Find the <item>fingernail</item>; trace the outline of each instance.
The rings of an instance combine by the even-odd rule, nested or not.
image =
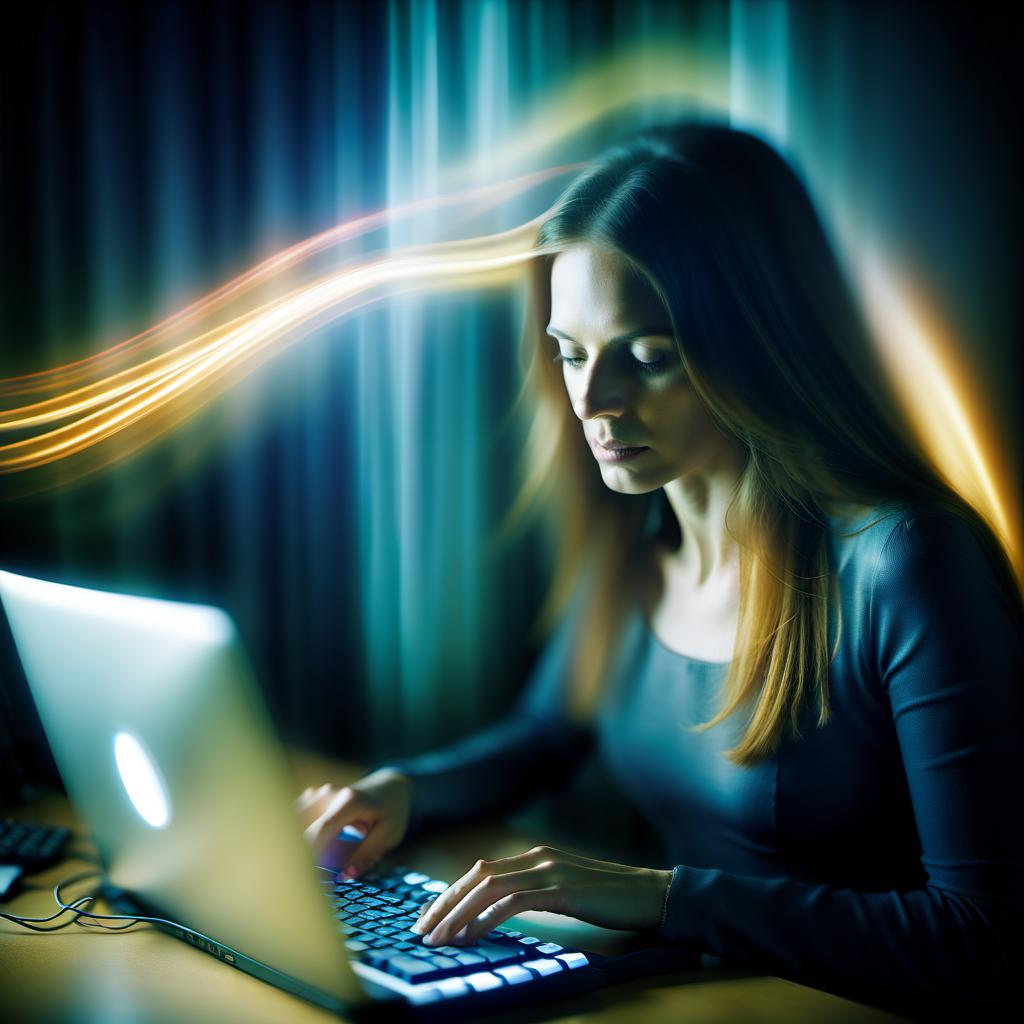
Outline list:
[[[436,945],[440,944],[439,939],[439,935],[436,929],[422,939],[425,945]]]

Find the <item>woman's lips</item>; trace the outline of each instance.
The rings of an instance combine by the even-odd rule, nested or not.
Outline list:
[[[596,441],[592,440],[591,446],[596,458],[600,461],[613,462],[623,462],[634,458],[651,449],[646,446],[617,447],[612,449],[606,448]]]

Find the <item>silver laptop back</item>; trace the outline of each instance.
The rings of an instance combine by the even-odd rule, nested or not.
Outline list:
[[[86,589],[0,572],[0,592],[29,685],[71,801],[95,838],[109,882],[156,906],[165,915],[353,1006],[368,998],[351,967],[293,808],[296,790],[231,617],[216,608]]]

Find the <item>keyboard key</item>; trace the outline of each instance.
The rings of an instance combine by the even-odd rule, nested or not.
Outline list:
[[[389,973],[393,974],[407,981],[426,980],[437,973],[437,969],[431,964],[421,959],[401,953],[388,959],[385,969]]]
[[[40,825],[16,821],[12,819],[0,819],[0,863],[22,867],[26,873],[40,870],[59,860],[71,834],[68,828],[61,826]]]
[[[435,967],[440,970],[446,971],[460,966],[457,960],[450,957],[433,955],[427,962],[430,963]]]
[[[526,955],[525,951],[511,947],[502,946],[483,940],[475,945],[466,948],[475,952],[486,958],[489,963],[505,963],[515,961]]]
[[[568,966],[561,961],[556,959],[538,959],[540,960],[524,961],[520,966],[536,972],[539,976],[543,976],[557,973],[564,969],[569,969]]]
[[[369,950],[364,953],[363,959],[372,966],[378,967],[382,970],[387,970],[387,966],[390,960],[396,957],[400,957],[404,955],[401,951],[397,951],[392,949],[378,949],[374,950]]]
[[[453,998],[467,994],[471,989],[463,978],[456,977],[439,980],[435,984],[439,991],[441,991],[445,998]]]
[[[440,989],[434,984],[427,983],[416,985],[406,997],[411,1004],[416,1006],[443,1001],[444,997]]]
[[[350,952],[361,952],[370,948],[367,943],[357,940],[349,940],[345,943]]]
[[[508,965],[494,968],[494,973],[503,977],[510,984],[515,984],[530,981],[536,976],[520,965]]]
[[[519,943],[526,945],[534,945],[539,944],[542,940],[534,936],[524,936],[518,939]]]
[[[587,957],[584,953],[578,951],[557,954],[556,958],[566,963],[570,969],[581,967],[588,965],[589,961]]]
[[[535,946],[536,951],[546,954],[553,954],[561,951],[565,948],[557,943],[548,943]]]
[[[472,988],[476,991],[481,992],[500,987],[505,983],[502,978],[491,972],[480,972],[472,974],[466,975],[463,980]]]
[[[422,886],[423,889],[430,893],[440,893],[445,891],[449,886],[449,884],[438,880],[431,880]]]
[[[430,876],[417,872],[410,872],[404,876],[404,882],[411,885],[417,885],[430,880]]]
[[[453,958],[459,962],[462,966],[486,965],[488,962],[484,956],[466,950],[453,954]]]

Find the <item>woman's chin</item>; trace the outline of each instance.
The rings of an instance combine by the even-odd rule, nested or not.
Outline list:
[[[653,483],[647,475],[640,476],[613,464],[604,464],[601,468],[602,478],[605,485],[610,490],[626,494],[645,494],[663,485],[657,482]]]

